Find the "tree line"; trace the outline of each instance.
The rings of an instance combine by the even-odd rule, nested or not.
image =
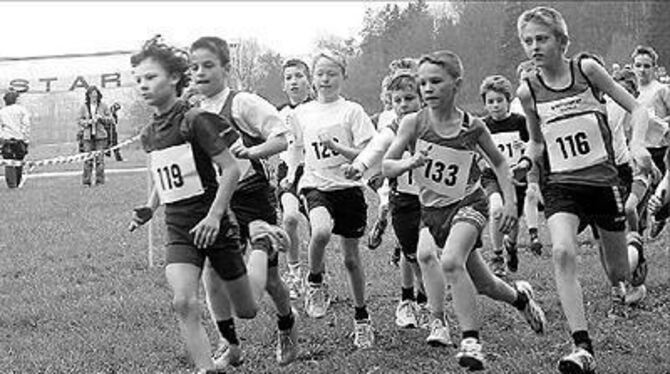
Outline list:
[[[562,1],[511,1],[483,2],[459,0],[429,6],[425,0],[413,0],[406,4],[392,2],[379,7],[367,9],[358,38],[343,39],[333,36],[323,37],[315,43],[315,51],[322,48],[335,49],[348,56],[348,78],[343,91],[346,96],[362,104],[370,114],[380,110],[379,92],[382,78],[388,73],[388,65],[394,59],[405,57],[417,57],[426,52],[441,49],[451,49],[462,58],[465,68],[464,81],[459,104],[469,110],[477,111],[482,108],[478,93],[479,82],[487,75],[502,74],[514,81],[515,67],[525,59],[517,34],[517,18],[524,11],[540,5],[553,7],[560,11],[566,20],[570,37],[569,55],[586,50],[602,56],[608,65],[615,62],[623,64],[630,62],[630,55],[636,44],[652,45],[660,55],[659,66],[670,66],[670,33],[666,21],[670,19],[670,4],[664,1],[629,2],[615,1],[568,2]],[[277,105],[286,100],[282,91],[281,64],[284,57],[270,49],[263,49],[256,40],[242,40],[232,56],[234,77],[238,88],[255,92]]]

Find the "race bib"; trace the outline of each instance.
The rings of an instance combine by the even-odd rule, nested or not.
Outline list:
[[[398,192],[416,195],[418,194],[419,190],[415,180],[414,175],[417,171],[415,169],[411,169],[403,174],[397,177],[397,186],[396,188]],[[411,157],[410,152],[405,152],[402,158],[405,159]]]
[[[319,135],[330,137],[336,142],[349,146],[349,137],[345,128],[339,124],[323,129],[318,133],[314,131],[309,131],[310,134],[305,143],[306,162],[316,166],[316,168],[330,168],[349,162],[346,158],[338,153],[326,147],[320,140]]]
[[[156,151],[150,152],[150,164],[151,172],[161,203],[171,203],[179,201],[202,194],[204,191],[200,177],[197,171],[190,142],[184,144]]]
[[[500,132],[502,133],[491,134],[494,142],[500,151],[505,157],[509,165],[513,167],[519,162],[519,160],[525,152],[525,143],[520,138],[518,132]]]
[[[441,146],[418,139],[416,147],[417,151],[430,148],[427,163],[422,167],[414,169],[413,177],[416,184],[423,187],[431,190],[438,194],[455,199],[459,199],[465,195],[469,174],[474,157],[474,152],[465,150],[456,150],[452,148]]]
[[[597,118],[594,113],[589,113],[560,120],[542,126],[542,131],[546,142],[551,173],[555,173],[575,171],[599,164],[607,159],[607,153]]]

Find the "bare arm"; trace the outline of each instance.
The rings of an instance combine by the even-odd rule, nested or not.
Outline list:
[[[253,159],[257,159],[266,158],[279,153],[287,149],[288,142],[286,138],[286,133],[282,133],[271,137],[261,144],[254,146],[248,148],[248,157],[245,158]]]
[[[635,161],[643,172],[651,172],[651,158],[645,146],[645,138],[648,130],[649,120],[649,113],[636,101],[634,97],[621,86],[614,82],[605,69],[592,59],[585,59],[581,61],[582,66],[582,70],[593,85],[599,90],[611,97],[614,101],[631,114],[632,133],[629,145],[631,153]]]
[[[404,117],[401,122],[399,127],[397,136],[393,140],[386,153],[382,162],[382,173],[385,177],[392,178],[397,177],[407,171],[425,163],[425,155],[422,151],[416,150],[411,158],[407,159],[401,159],[402,155],[413,140],[415,131],[416,121],[416,115],[412,114]]]
[[[214,200],[211,205],[207,215],[194,227],[188,232],[194,235],[194,244],[199,248],[206,248],[215,242],[220,230],[220,223],[229,206],[230,200],[235,189],[241,172],[229,149],[226,149],[212,157],[212,161],[220,168],[221,174],[218,180],[219,183]]]
[[[219,220],[222,218],[229,205],[230,200],[235,189],[240,175],[240,171],[238,166],[230,151],[227,149],[212,157],[212,161],[220,168],[221,174],[218,179],[219,185],[217,189],[216,195],[208,214],[213,216]]]

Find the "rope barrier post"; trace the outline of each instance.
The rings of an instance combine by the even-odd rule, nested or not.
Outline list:
[[[153,255],[153,219],[151,219],[147,222],[149,227],[147,227],[148,233],[148,249],[147,247],[148,255],[147,253],[148,259],[148,267],[151,268],[154,266]],[[152,184],[151,177],[150,173],[147,173],[147,201],[151,198],[152,188]]]

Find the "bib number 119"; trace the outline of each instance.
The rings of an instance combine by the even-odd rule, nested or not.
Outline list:
[[[161,186],[163,190],[170,190],[184,186],[184,182],[180,167],[176,163],[171,165],[156,169],[158,175]]]

